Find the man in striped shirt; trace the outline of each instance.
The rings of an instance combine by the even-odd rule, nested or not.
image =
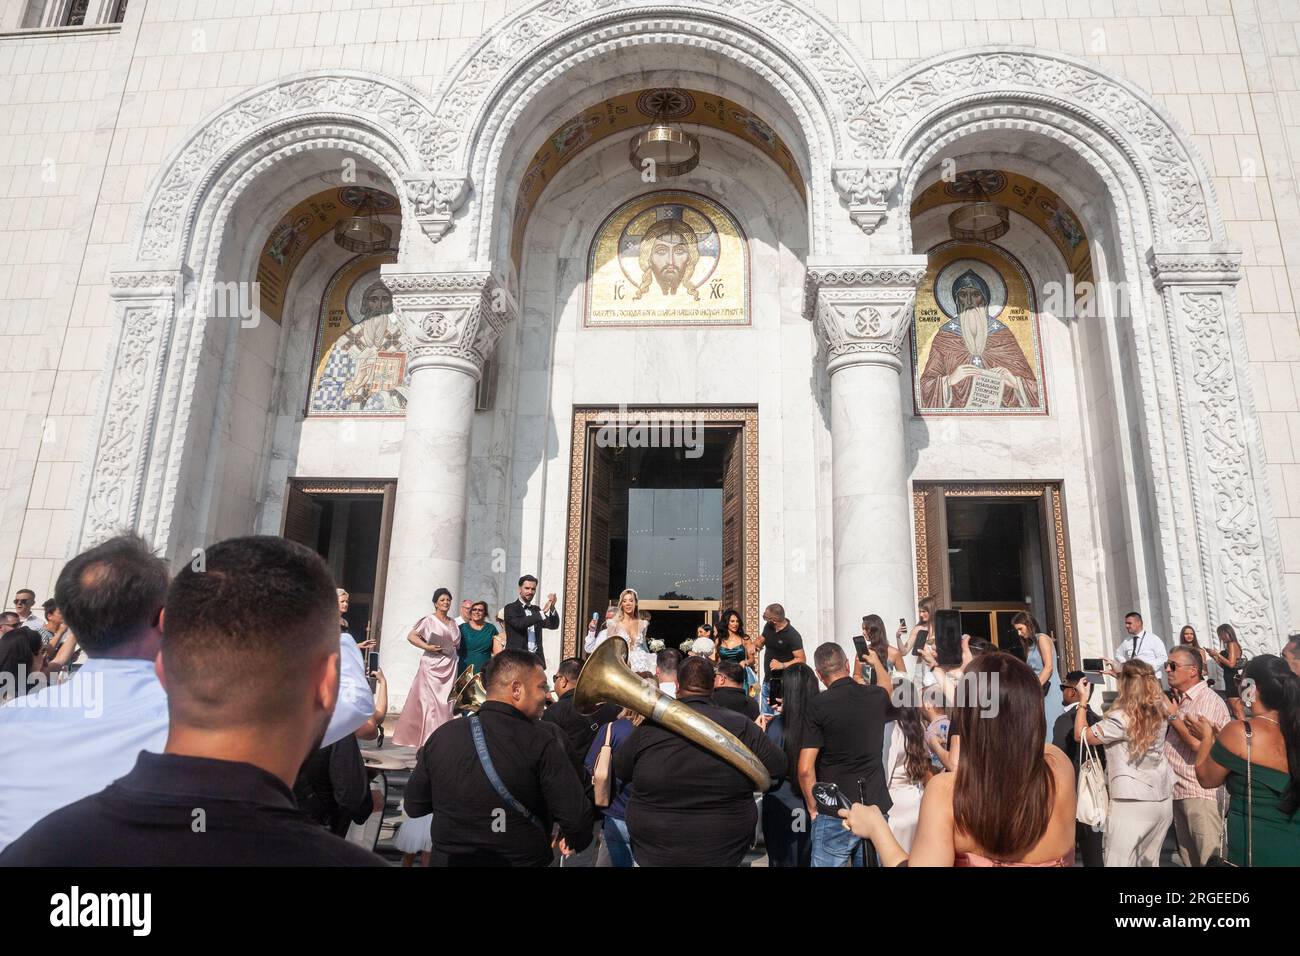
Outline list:
[[[1207,790],[1198,783],[1195,770],[1195,760],[1199,742],[1192,725],[1194,717],[1204,717],[1212,723],[1216,732],[1229,722],[1230,716],[1225,703],[1203,679],[1201,657],[1188,645],[1179,645],[1170,650],[1165,666],[1174,699],[1178,704],[1178,713],[1170,719],[1170,728],[1166,738],[1166,755],[1175,775],[1173,794],[1175,833],[1179,857],[1184,866],[1204,866],[1222,843],[1223,817],[1220,802],[1222,788]]]

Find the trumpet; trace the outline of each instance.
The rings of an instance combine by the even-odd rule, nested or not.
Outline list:
[[[773,783],[763,763],[739,739],[719,725],[661,691],[646,684],[628,666],[628,644],[621,637],[611,637],[601,644],[586,661],[575,688],[574,703],[579,713],[593,713],[602,703],[612,703],[635,711],[702,747],[742,772],[752,781],[757,792],[766,792]]]
[[[452,705],[453,713],[476,713],[488,697],[483,682],[482,673],[476,674],[471,663],[455,682],[448,698],[448,703]]]

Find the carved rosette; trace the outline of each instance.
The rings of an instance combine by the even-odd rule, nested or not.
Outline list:
[[[85,514],[78,541],[80,548],[90,547],[125,530],[137,530],[140,516],[140,501],[148,466],[151,434],[154,428],[169,330],[186,289],[181,271],[142,271],[114,273],[110,278],[111,295],[115,305],[116,329],[112,363],[106,374],[102,420],[91,463]]]
[[[456,369],[479,379],[484,367],[506,325],[517,313],[517,306],[506,286],[490,273],[474,271],[449,273],[385,273],[382,280],[392,293],[395,312],[407,323],[412,345],[408,353],[408,366],[413,373],[423,368],[438,367]]]
[[[832,169],[833,183],[837,192],[848,207],[851,220],[862,229],[865,234],[870,235],[877,229],[889,211],[890,199],[898,185],[900,168],[898,163],[874,163],[867,165],[837,164]]]
[[[901,371],[901,348],[911,325],[912,308],[916,290],[926,273],[924,258],[917,262],[901,265],[850,267],[809,267],[805,282],[805,305],[827,347],[829,371],[832,375],[843,368],[855,365],[882,365]]]
[[[1156,287],[1163,295],[1175,343],[1175,362],[1187,468],[1193,479],[1191,492],[1208,615],[1212,623],[1229,620],[1236,628],[1244,649],[1253,654],[1276,650],[1278,628],[1285,623],[1275,602],[1282,600],[1275,573],[1270,570],[1266,523],[1261,512],[1268,492],[1259,473],[1264,458],[1248,416],[1242,382],[1247,374],[1241,350],[1234,350],[1230,323],[1235,307],[1233,288],[1240,275],[1240,255],[1232,252],[1202,253],[1152,251],[1147,258]]]

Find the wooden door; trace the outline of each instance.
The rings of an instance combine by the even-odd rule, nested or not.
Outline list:
[[[311,496],[294,483],[290,482],[287,489],[282,532],[283,537],[317,551],[321,515],[324,508]]]
[[[723,473],[722,520],[722,604],[724,609],[744,607],[743,576],[743,513],[743,454],[741,448],[742,430],[737,430],[727,445],[724,455]]]
[[[591,439],[590,431],[587,436],[588,448],[587,484],[584,504],[586,515],[586,534],[584,544],[584,563],[585,567],[581,621],[585,632],[586,623],[593,611],[603,615],[608,603],[610,580],[610,531],[613,466],[609,449],[597,446]]]

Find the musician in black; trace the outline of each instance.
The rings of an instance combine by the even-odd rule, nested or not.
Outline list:
[[[549,692],[546,676],[535,654],[509,647],[490,659],[482,675],[487,698],[477,714],[450,721],[435,730],[418,753],[416,766],[404,791],[405,810],[412,818],[431,813],[432,865],[463,866],[548,866],[552,861],[552,829],[558,823],[562,841],[561,852],[580,852],[592,842],[593,810],[558,732],[540,721]]]
[[[753,781],[726,761],[652,720],[646,720],[614,753],[614,776],[632,788],[625,815],[635,858],[641,866],[737,866],[752,842],[757,821]],[[690,657],[678,669],[678,701],[732,733],[759,758],[773,779],[784,776],[787,764],[784,752],[768,740],[757,724],[738,713],[713,705],[714,667],[706,658]]]

